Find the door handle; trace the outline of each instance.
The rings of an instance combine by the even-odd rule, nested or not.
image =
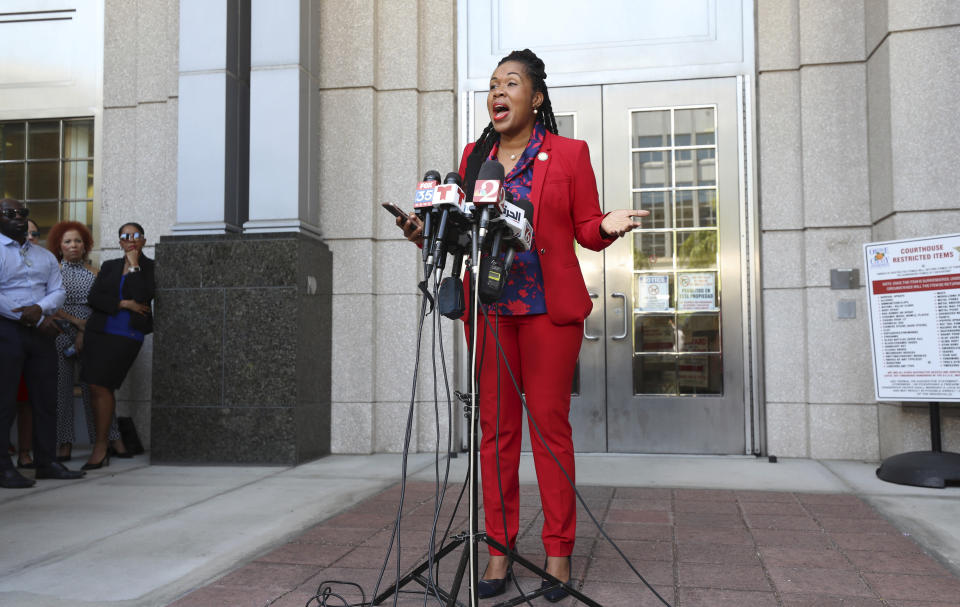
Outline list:
[[[584,339],[592,341],[595,340],[599,340],[601,336],[592,336],[587,333],[587,323],[589,316],[584,319],[583,331],[583,335]],[[590,299],[596,299],[600,296],[595,293],[589,293]]]
[[[629,329],[628,330],[627,298],[625,294],[620,292],[615,292],[610,295],[614,298],[621,298],[623,306],[623,331],[621,335],[612,336],[612,339],[617,340],[625,339],[628,335]]]

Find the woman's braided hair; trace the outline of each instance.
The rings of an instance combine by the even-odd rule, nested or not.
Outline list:
[[[524,49],[518,51],[514,51],[500,60],[498,66],[509,61],[515,61],[524,66],[525,73],[531,80],[534,93],[539,92],[543,94],[543,102],[538,108],[537,120],[543,123],[546,130],[553,134],[557,134],[558,130],[547,87],[545,83],[546,75],[544,62],[530,49]],[[471,155],[477,155],[483,158],[487,158],[495,143],[499,142],[499,135],[494,129],[493,123],[490,122],[477,140]]]

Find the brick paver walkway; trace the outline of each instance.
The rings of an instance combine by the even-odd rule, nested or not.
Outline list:
[[[588,487],[580,489],[591,509],[633,564],[674,607],[960,607],[960,580],[859,498],[849,495],[713,490]],[[399,497],[398,485],[316,526],[299,537],[174,602],[172,607],[304,607],[324,580],[342,580],[360,583],[369,599],[387,547]],[[582,581],[582,592],[607,607],[650,607],[662,604],[646,589],[603,538],[580,507],[576,546],[573,559],[573,578]],[[433,483],[408,483],[402,531],[402,567],[406,571],[423,559],[432,521]],[[517,550],[533,562],[543,562],[544,554],[539,537],[542,517],[535,485],[521,487],[521,532]],[[448,587],[459,556],[459,550],[440,564],[440,586]],[[539,581],[518,570],[519,584],[528,592],[539,586]],[[401,595],[400,605],[423,605],[422,592]],[[335,585],[350,602],[358,602],[361,596],[347,586]],[[452,529],[458,531],[466,527],[465,502]],[[445,524],[457,495],[451,488],[445,507]],[[391,560],[384,586],[395,577],[395,558]],[[558,604],[568,607],[577,603],[572,598]],[[481,602],[493,606],[504,596]],[[531,601],[536,605],[550,605],[542,598]],[[327,605],[339,607],[343,602],[329,600]]]

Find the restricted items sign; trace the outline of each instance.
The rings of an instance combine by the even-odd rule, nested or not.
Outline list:
[[[905,240],[864,244],[876,400],[960,402],[960,234]]]

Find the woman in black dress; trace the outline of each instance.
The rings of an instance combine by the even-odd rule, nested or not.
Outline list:
[[[154,274],[154,263],[141,252],[146,241],[141,224],[131,222],[123,225],[119,231],[120,245],[124,252],[123,258],[105,261],[90,291],[89,302],[93,312],[86,325],[81,377],[90,387],[95,418],[96,438],[89,460],[81,469],[88,470],[97,469],[109,464],[108,443],[108,432],[116,407],[115,390],[120,387],[141,348],[144,336],[152,331],[152,318],[151,303],[155,293]]]

